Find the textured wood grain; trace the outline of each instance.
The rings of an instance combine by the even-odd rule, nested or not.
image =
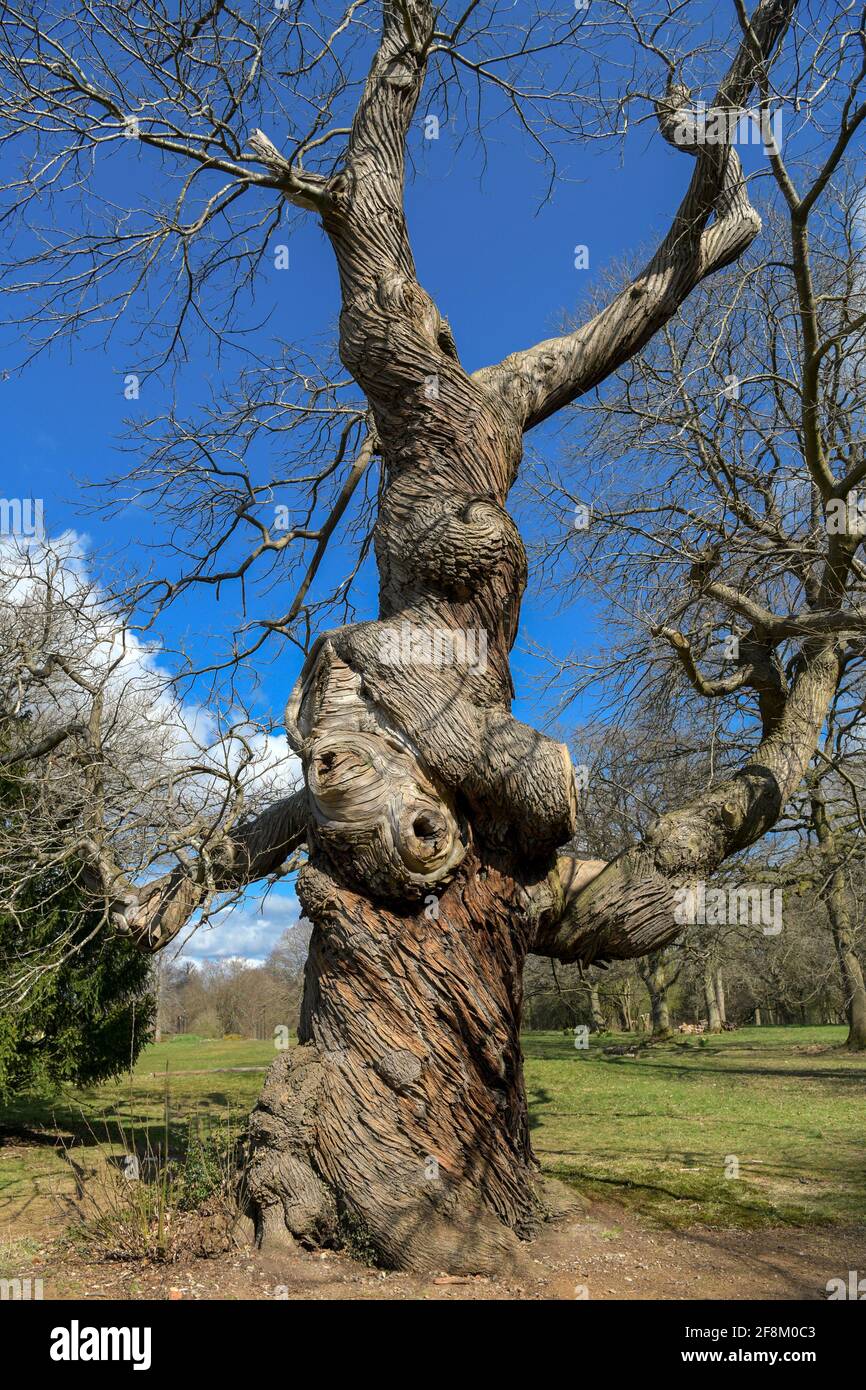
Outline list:
[[[298,886],[305,912],[315,921],[299,1048],[275,1061],[251,1124],[253,1155],[247,1179],[263,1240],[286,1231],[304,1243],[337,1242],[345,1230],[363,1234],[385,1263],[394,1267],[484,1272],[499,1267],[537,1227],[544,1214],[530,1147],[519,1038],[522,974],[528,936],[525,926],[528,889],[489,860],[469,855],[436,904],[436,912],[401,913],[377,907],[318,868],[305,868]]]
[[[356,115],[346,165],[331,182],[322,221],[336,254],[341,286],[340,353],[369,402],[381,453],[382,483],[374,541],[380,580],[379,618],[327,633],[316,643],[287,705],[286,728],[303,762],[310,799],[309,862],[298,883],[303,909],[314,925],[298,1050],[275,1061],[251,1127],[250,1201],[261,1239],[338,1243],[350,1233],[389,1265],[463,1272],[490,1271],[515,1252],[544,1216],[529,1140],[519,1041],[522,967],[528,949],[586,961],[651,951],[678,931],[672,914],[673,880],[757,825],[774,797],[756,769],[710,804],[664,824],[656,839],[612,865],[579,866],[556,852],[572,838],[577,800],[566,748],[513,718],[510,661],[526,579],[525,547],[506,507],[528,428],[600,380],[646,342],[702,278],[740,253],[759,230],[734,150],[698,152],[690,189],[662,246],[642,276],[587,326],[472,375],[464,371],[450,330],[417,280],[403,214],[404,138],[420,92],[432,11],[426,0],[407,0],[406,7],[384,4],[382,41]],[[771,48],[790,16],[794,0],[761,0],[753,23]],[[754,63],[740,52],[727,79],[725,100],[744,101],[754,81]],[[444,662],[420,658],[445,632],[454,638]],[[419,639],[410,658],[394,661],[394,642],[407,632]],[[659,114],[664,131],[682,99],[672,90]],[[717,834],[735,801],[739,828]],[[787,785],[780,752],[776,788]]]

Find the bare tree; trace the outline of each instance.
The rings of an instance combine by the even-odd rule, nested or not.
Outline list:
[[[858,486],[865,475],[861,426],[866,380],[866,331],[861,234],[862,189],[852,169],[843,163],[848,127],[844,119],[838,140],[803,192],[797,194],[778,150],[769,157],[782,191],[787,220],[773,219],[775,252],[758,264],[734,267],[694,298],[680,320],[666,325],[648,350],[617,373],[617,386],[578,410],[584,428],[572,485],[543,471],[534,489],[558,496],[560,541],[546,547],[548,563],[565,562],[566,586],[588,581],[606,600],[610,645],[591,659],[558,662],[564,701],[601,686],[613,714],[636,702],[663,728],[682,727],[683,718],[710,720],[710,779],[691,804],[657,818],[640,845],[616,862],[617,879],[636,875],[647,897],[643,929],[630,917],[632,945],[663,945],[670,927],[652,928],[653,875],[704,878],[771,829],[798,788],[846,665],[861,646],[864,620]],[[577,957],[590,904],[608,902],[613,866],[577,896],[554,933],[555,944],[574,926]],[[591,526],[573,530],[574,508],[591,509]],[[814,215],[817,225],[813,248],[804,229]],[[627,462],[612,475],[611,457]],[[614,953],[632,950],[623,938]]]
[[[231,831],[231,854],[262,803],[274,815],[274,787],[296,781],[296,760],[281,751],[268,726],[249,719],[237,708],[200,710],[177,701],[158,651],[142,642],[130,625],[130,616],[89,574],[86,558],[70,538],[53,544],[42,540],[9,540],[0,545],[0,648],[4,654],[0,684],[0,766],[7,795],[0,831],[0,910],[13,921],[41,882],[76,883],[81,887],[81,914],[66,913],[66,928],[51,952],[33,955],[24,932],[18,961],[5,963],[3,1006],[24,1005],[35,982],[104,928],[117,929],[121,904],[103,897],[117,861],[137,880],[162,882],[168,863],[180,882],[195,879],[197,905],[203,910],[226,904],[226,890],[242,888],[247,878],[234,873],[222,847]],[[282,855],[273,872],[281,874],[292,867],[291,855]]]
[[[812,822],[826,870],[823,891],[839,964],[843,996],[848,1025],[847,1047],[856,1051],[866,1050],[866,987],[859,943],[862,938],[862,923],[855,919],[855,899],[850,889],[844,855],[841,851],[839,828],[834,824],[827,807],[827,799],[816,777],[809,782]]]
[[[664,1040],[671,1032],[669,993],[681,974],[682,962],[671,962],[669,949],[665,949],[650,954],[639,961],[638,967],[650,997],[652,1037]]]
[[[823,737],[805,777],[802,792],[786,818],[792,827],[808,834],[811,843],[793,861],[790,873],[803,885],[809,885],[825,909],[836,953],[848,1028],[847,1047],[859,1051],[866,1049],[866,986],[862,961],[863,939],[861,894],[856,891],[866,852],[866,822],[863,817],[864,767],[862,728],[864,711],[863,654],[855,644],[846,659],[845,669],[829,713]]]
[[[814,390],[832,350],[815,327],[807,243],[808,219],[861,121],[862,23],[850,7],[799,26],[779,58],[796,0],[760,0],[749,19],[739,6],[723,42],[684,54],[690,21],[676,7],[614,3],[565,20],[533,5],[506,21],[492,3],[437,10],[426,0],[384,0],[375,20],[359,0],[334,16],[297,6],[242,16],[219,4],[138,10],[94,0],[76,17],[16,4],[3,11],[3,138],[28,152],[27,174],[11,192],[18,213],[86,187],[84,230],[53,238],[19,263],[18,290],[45,283],[35,347],[87,322],[111,321],[170,247],[178,270],[165,288],[175,310],[162,351],[178,347],[208,285],[228,285],[220,302],[229,317],[286,205],[317,215],[335,253],[341,291],[339,358],[361,390],[381,479],[373,539],[380,580],[380,619],[325,631],[312,643],[284,724],[304,767],[305,789],[244,824],[220,828],[217,848],[140,890],[103,854],[96,863],[113,918],[151,948],[167,943],[209,890],[274,872],[301,840],[310,855],[297,887],[313,927],[299,1047],[273,1065],[252,1122],[253,1155],[247,1179],[260,1239],[335,1242],[347,1216],[391,1266],[485,1271],[514,1251],[545,1215],[530,1146],[519,1042],[522,965],[529,950],[570,961],[638,956],[672,939],[672,885],[761,835],[801,779],[838,677],[838,642],[853,620],[842,604],[853,563],[846,541],[836,541],[808,608],[778,615],[734,588],[734,608],[759,630],[747,672],[766,697],[767,727],[750,766],[660,822],[607,868],[557,853],[574,835],[576,792],[568,750],[513,718],[509,663],[526,575],[525,547],[504,505],[521,461],[524,434],[616,371],[653,338],[700,282],[738,258],[761,229],[732,141],[709,141],[680,76],[683,58],[722,112],[738,114],[755,89],[764,105],[795,88],[820,134],[819,95],[837,118],[834,142],[805,194],[789,191],[807,374],[800,398],[807,465],[825,502],[840,488],[822,443]],[[653,87],[662,135],[695,160],[691,181],[667,233],[647,264],[586,323],[471,374],[462,365],[452,329],[417,280],[404,212],[406,142],[427,73],[457,100],[462,79],[514,112],[544,156],[568,126],[592,134],[586,83],[572,81],[571,63],[596,40],[601,71],[608,41],[635,40],[624,89],[604,91],[607,110],[626,112]],[[177,174],[175,208],[117,218],[92,170],[101,147],[131,137],[142,161],[151,153]],[[796,637],[801,664],[783,689],[769,648]],[[261,110],[277,112],[286,148],[249,124]],[[318,547],[325,527],[303,516],[297,541]],[[547,80],[537,66],[545,52],[554,56]],[[264,559],[273,558],[273,536],[261,535]],[[722,592],[709,567],[703,591]],[[256,528],[254,498],[244,520]]]

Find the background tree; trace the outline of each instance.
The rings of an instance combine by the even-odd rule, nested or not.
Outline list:
[[[559,498],[559,539],[545,544],[543,553],[566,587],[588,582],[600,597],[610,639],[603,652],[556,667],[569,698],[601,689],[612,717],[633,701],[661,727],[683,725],[686,718],[706,718],[712,726],[708,788],[693,804],[705,810],[660,817],[645,839],[672,835],[696,879],[715,871],[725,858],[750,848],[776,821],[804,774],[802,735],[819,710],[822,724],[844,672],[862,646],[860,485],[863,473],[864,338],[861,181],[845,160],[848,115],[826,162],[813,163],[799,193],[778,150],[769,153],[784,212],[776,221],[773,259],[731,268],[708,290],[697,291],[678,320],[666,325],[646,351],[617,372],[615,386],[579,406],[580,440],[570,481],[541,468],[536,491]],[[592,520],[587,531],[570,525],[590,505]],[[623,458],[626,466],[611,470],[611,458]]]
[[[826,916],[836,954],[848,1026],[847,1046],[852,1050],[866,1049],[866,988],[863,969],[862,880],[866,830],[861,807],[863,780],[862,728],[864,703],[863,657],[858,644],[852,643],[819,748],[806,774],[800,795],[789,810],[787,821],[805,839],[790,866],[791,877],[797,877],[800,893],[808,891]]]
[[[14,910],[0,906],[0,992],[15,984],[21,969],[36,959],[44,966],[23,1007],[0,1009],[0,1099],[66,1084],[91,1085],[131,1068],[151,1035],[156,1002],[150,986],[150,963],[127,938],[105,932],[72,863],[45,869],[15,896]],[[26,814],[27,786],[0,776],[0,816],[6,821]],[[5,900],[4,865],[0,862],[0,901]]]
[[[652,1036],[662,1040],[671,1034],[670,991],[679,978],[682,968],[682,961],[672,961],[670,947],[653,953],[639,961],[638,967],[650,997]]]
[[[821,888],[837,953],[844,1001],[849,1029],[846,1045],[852,1050],[866,1050],[866,992],[862,961],[862,907],[860,908],[861,920],[855,920],[857,899],[852,891],[850,872],[846,872],[846,859],[850,858],[850,847],[847,852],[842,847],[843,833],[829,811],[827,795],[822,789],[819,776],[815,775],[809,780],[809,798],[812,823],[825,873]]]
[[[239,700],[222,709],[215,701],[207,709],[179,702],[155,644],[146,645],[131,628],[129,611],[90,577],[86,557],[69,537],[58,542],[13,540],[0,543],[0,645],[4,658],[0,681],[0,769],[8,792],[7,813],[0,821],[0,911],[14,921],[20,902],[36,903],[48,883],[74,882],[92,930],[111,925],[102,887],[113,857],[120,858],[145,880],[172,856],[196,879],[201,921],[214,898],[211,846],[220,844],[225,828],[254,814],[258,803],[271,807],[280,790],[296,781],[297,762],[272,745],[269,723],[246,718]],[[69,908],[51,954],[30,952],[5,974],[0,1003],[13,1008],[24,1002],[43,972],[56,969],[66,949],[76,950],[77,919]],[[291,870],[291,861],[275,866],[275,877]],[[219,905],[232,901],[224,890]]]

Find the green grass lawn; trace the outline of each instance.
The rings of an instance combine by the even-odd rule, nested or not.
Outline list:
[[[31,1140],[44,1131],[62,1133],[69,1154],[87,1169],[99,1154],[115,1156],[134,1150],[139,1153],[164,1151],[167,1126],[169,1154],[178,1154],[191,1131],[206,1134],[212,1129],[241,1131],[263,1083],[265,1069],[275,1056],[273,1041],[195,1039],[182,1037],[144,1049],[134,1071],[95,1087],[63,1090],[54,1095],[20,1097],[0,1115],[0,1138],[5,1130],[12,1141],[20,1134]],[[45,1198],[53,1186],[71,1186],[71,1169],[60,1150],[48,1143],[17,1146],[11,1154],[0,1146],[0,1227],[14,1212],[16,1228],[26,1227],[28,1209],[46,1205]],[[230,1071],[238,1066],[258,1070]]]
[[[162,1145],[168,1121],[170,1152],[176,1149],[191,1125],[228,1124],[241,1130],[263,1084],[264,1070],[275,1057],[273,1041],[196,1039],[181,1037],[145,1047],[132,1074],[127,1073],[95,1087],[65,1090],[52,1096],[22,1097],[8,1107],[0,1125],[24,1128],[56,1127],[86,1143],[95,1136],[101,1141],[119,1139],[121,1131],[135,1148]],[[232,1068],[256,1068],[239,1072]]]
[[[866,1058],[851,1057],[839,1048],[845,1034],[841,1028],[750,1028],[704,1040],[690,1038],[640,1051],[634,1058],[604,1052],[605,1047],[631,1040],[622,1036],[593,1039],[589,1051],[576,1050],[571,1034],[525,1034],[526,1076],[535,1148],[545,1168],[590,1196],[616,1199],[655,1223],[748,1226],[784,1223],[862,1222],[866,1216]],[[0,1127],[32,1134],[59,1129],[87,1148],[161,1147],[168,1118],[170,1151],[178,1148],[190,1126],[241,1128],[262,1084],[263,1071],[210,1070],[237,1067],[265,1067],[275,1056],[272,1042],[180,1039],[146,1048],[133,1073],[94,1088],[20,1100],[6,1109]],[[8,1155],[0,1148],[0,1209],[23,1202],[37,1175],[43,1184],[69,1167],[50,1145],[35,1145]]]
[[[694,1037],[640,1051],[634,1058],[604,1053],[603,1048],[626,1038],[603,1039],[585,1051],[576,1050],[572,1037],[551,1033],[526,1035],[524,1046],[534,1145],[545,1169],[571,1182],[589,1196],[616,1198],[657,1223],[749,1226],[788,1223],[863,1222],[866,1217],[866,1058],[849,1055],[838,1047],[846,1035],[843,1028],[749,1028],[702,1040]]]

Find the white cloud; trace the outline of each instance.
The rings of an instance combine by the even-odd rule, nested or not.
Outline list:
[[[180,768],[188,762],[235,771],[247,745],[254,755],[249,786],[273,795],[282,795],[300,782],[300,761],[290,752],[286,737],[227,707],[218,718],[210,704],[178,699],[173,691],[167,655],[159,639],[144,641],[127,626],[122,628],[107,594],[92,577],[84,537],[70,530],[53,539],[0,537],[0,606],[9,614],[44,610],[45,596],[50,593],[55,613],[59,605],[67,610],[58,618],[49,643],[68,648],[64,653],[83,674],[92,680],[105,676],[108,699],[125,710],[121,724],[126,738],[133,732],[129,723],[157,735],[159,758]],[[86,708],[88,696],[58,671],[55,680],[37,693],[42,697],[43,713],[67,718],[72,711]],[[200,777],[201,787],[214,786],[213,778]],[[226,728],[234,725],[238,737],[227,736]]]
[[[245,810],[254,812],[298,785],[301,767],[284,734],[272,728],[268,710],[259,718],[209,697],[207,703],[178,698],[171,683],[171,655],[158,640],[145,640],[123,623],[106,589],[93,577],[85,538],[70,530],[55,539],[0,538],[0,646],[26,654],[29,669],[47,667],[47,675],[18,682],[14,670],[0,678],[0,696],[29,715],[32,736],[63,730],[73,720],[86,724],[93,707],[93,695],[68,673],[105,690],[102,722],[104,761],[104,823],[115,836],[114,857],[133,880],[141,884],[176,863],[166,845],[193,852],[204,824],[216,825],[226,809],[226,773],[241,771]],[[217,944],[215,930],[207,931],[207,955],[266,954],[267,918],[260,920],[251,905],[217,917],[228,937],[235,938],[241,918],[251,924],[256,944],[250,949]],[[65,793],[65,767],[61,764],[45,769]],[[275,922],[285,908],[265,908]],[[63,665],[52,665],[51,654],[63,656]]]
[[[253,897],[216,915],[208,925],[197,930],[187,939],[178,955],[178,959],[192,961],[198,964],[208,960],[223,961],[241,958],[253,964],[261,964],[275,946],[285,930],[296,925],[301,918],[301,908],[295,893],[289,889],[274,888],[263,901]]]

